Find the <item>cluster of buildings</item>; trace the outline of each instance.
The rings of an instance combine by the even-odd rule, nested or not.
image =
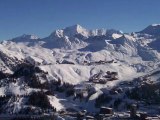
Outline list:
[[[108,80],[109,81],[118,80],[118,72],[114,72],[108,71],[104,73],[105,72],[100,71],[99,73],[95,74],[94,75],[90,77],[89,81],[94,82],[92,83],[106,84]]]
[[[108,61],[100,60],[98,61],[93,62],[85,61],[84,60],[83,65],[98,65],[110,63],[116,63],[116,61],[112,60]]]
[[[68,115],[77,120],[159,120],[160,118],[160,116],[150,117],[147,113],[143,112],[139,113],[138,111],[137,113],[137,105],[133,104],[132,104],[129,111],[127,111],[125,115],[123,112],[119,113],[114,112],[113,108],[107,107],[102,106],[99,110],[100,111],[94,114],[87,112],[87,110],[83,110],[78,112],[72,112],[74,113],[68,112],[67,111],[62,114],[64,115]]]

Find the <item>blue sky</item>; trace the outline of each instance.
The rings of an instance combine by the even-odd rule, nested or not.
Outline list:
[[[160,0],[0,0],[0,40],[8,39],[25,34],[35,34],[41,37],[45,37],[47,36],[56,29],[65,27],[73,25],[77,23],[89,29],[98,28],[113,28],[121,30],[125,32],[137,31],[141,30],[150,24],[155,23],[160,23]]]

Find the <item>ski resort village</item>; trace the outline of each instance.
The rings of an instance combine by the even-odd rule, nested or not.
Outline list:
[[[89,30],[79,25],[75,25],[54,31],[48,37],[40,38],[34,35],[24,35],[11,39],[2,41],[0,44],[0,120],[160,120],[160,45],[160,24],[153,24],[138,32],[124,33],[122,31],[111,29],[101,29]]]

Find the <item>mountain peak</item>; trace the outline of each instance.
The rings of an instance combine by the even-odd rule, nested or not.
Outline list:
[[[34,39],[32,40],[36,39],[34,40],[39,39],[39,37],[35,35],[31,34],[32,35],[27,34],[24,34],[18,38],[32,39]]]
[[[77,24],[64,28],[67,29],[76,29],[74,30],[80,29],[84,29],[81,25]]]
[[[154,24],[150,25],[146,28],[143,30],[139,32],[141,33],[149,34],[152,35],[160,35],[160,24]]]
[[[84,28],[80,25],[78,24],[74,24],[76,25],[73,25],[69,27],[66,28],[69,28],[78,29],[82,29]]]
[[[56,36],[60,38],[65,36],[69,37],[73,37],[78,34],[80,34],[85,37],[88,37],[89,35],[89,31],[80,25],[78,24],[76,24],[65,28],[54,31],[50,36],[51,37],[55,37]]]
[[[77,34],[80,34],[84,36],[84,37],[88,37],[88,30],[81,26],[82,25],[77,24],[69,27],[64,28],[66,29],[62,29],[64,30],[64,34],[66,34],[68,36],[73,36]]]
[[[33,35],[26,34],[24,34],[20,36],[15,38],[11,39],[11,41],[18,42],[24,42],[32,40],[36,40],[40,38],[39,37],[35,35],[31,34]]]
[[[160,28],[160,24],[153,24],[150,26],[155,27],[159,26]]]

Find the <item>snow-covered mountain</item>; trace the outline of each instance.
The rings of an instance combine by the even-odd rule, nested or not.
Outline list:
[[[148,27],[141,31],[139,32],[142,33],[152,35],[158,36],[157,35],[159,36],[160,34],[160,24],[151,24],[153,25],[149,25]]]
[[[7,102],[0,106],[1,107],[0,111],[5,110],[4,113],[9,113],[12,111],[16,113],[24,112],[32,106],[34,108],[34,112],[39,111],[44,107],[48,108],[52,107],[57,109],[58,111],[64,109],[71,108],[76,110],[85,109],[91,112],[95,112],[98,110],[96,102],[100,100],[99,96],[105,93],[106,94],[116,87],[123,87],[122,83],[129,82],[138,77],[148,75],[153,69],[157,70],[160,65],[160,47],[159,43],[160,39],[160,24],[152,24],[140,32],[132,33],[124,33],[118,30],[110,29],[101,29],[89,30],[79,25],[75,25],[54,31],[48,37],[40,38],[34,35],[24,35],[6,41],[2,41],[0,45],[0,75],[2,76],[0,86],[0,96],[7,96],[6,100]],[[87,90],[88,94],[86,98],[87,102],[75,99],[73,92],[77,92],[77,89]],[[37,104],[41,104],[41,101],[33,102],[30,98],[35,99],[33,95],[42,96],[46,102],[44,106],[40,106]],[[108,94],[114,100],[110,103],[104,103],[104,105],[111,106],[116,98],[114,95]],[[122,110],[125,106],[124,104],[118,109]],[[119,100],[124,95],[119,94]],[[137,100],[130,100],[133,98],[127,98],[132,102]],[[90,85],[89,89],[93,92],[88,91],[88,84]],[[124,87],[123,90],[129,90]],[[133,89],[137,86],[132,86]],[[69,94],[70,97],[65,97]],[[127,103],[127,100],[122,101]],[[92,81],[90,81],[92,77]]]

